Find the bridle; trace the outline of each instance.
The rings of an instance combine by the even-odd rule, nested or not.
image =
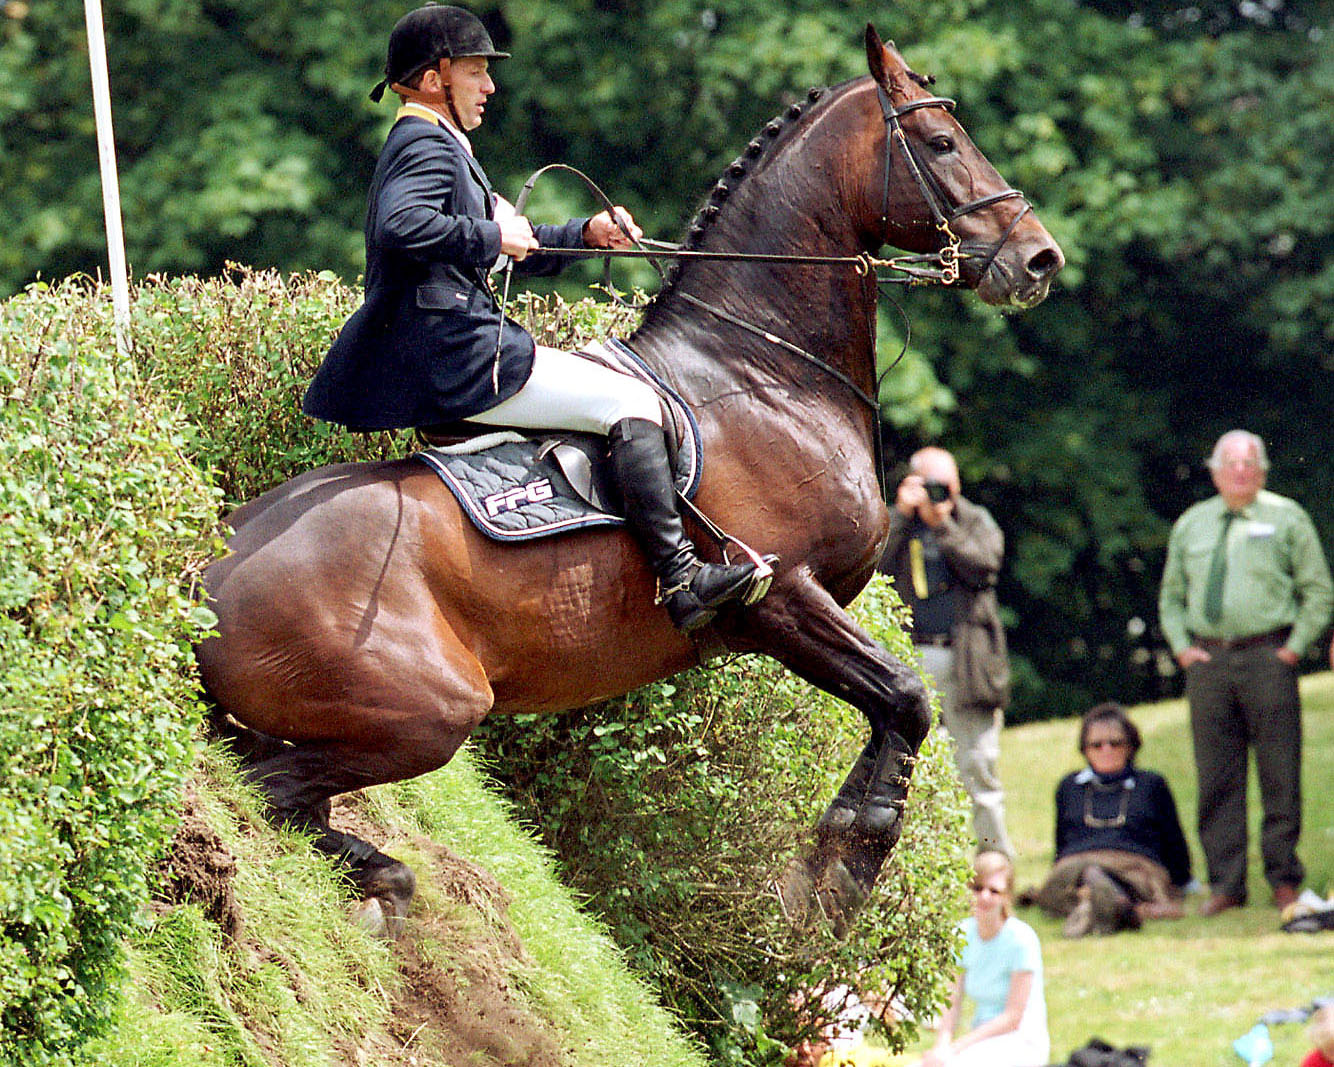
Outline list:
[[[909,172],[923,197],[943,238],[943,246],[935,255],[939,263],[939,281],[947,285],[957,283],[959,276],[960,240],[949,224],[956,219],[1006,199],[1018,198],[1025,204],[1011,221],[986,258],[979,274],[984,276],[1024,216],[1033,210],[1021,191],[1009,187],[954,207],[948,206],[948,200],[932,172],[921,164],[899,121],[902,116],[923,108],[940,107],[951,112],[957,104],[953,99],[933,96],[910,101],[896,107],[885,88],[877,82],[876,91],[886,127],[886,143],[882,191],[881,236],[887,237],[891,175],[894,147],[897,143],[907,163]]]
[[[1024,204],[987,255],[978,275],[984,276],[1023,218],[1033,209],[1021,191],[1008,187],[953,208],[936,178],[917,156],[900,123],[901,116],[929,106],[954,110],[955,100],[934,96],[913,100],[895,107],[883,85],[875,84],[886,128],[879,238],[887,245],[891,178],[894,149],[896,143],[944,241],[935,253],[907,254],[881,260],[866,254],[855,256],[814,256],[716,252],[683,249],[658,242],[639,241],[640,249],[632,250],[538,248],[535,253],[606,259],[619,256],[650,259],[660,275],[666,276],[656,258],[699,259],[850,266],[866,278],[882,267],[898,271],[904,277],[892,279],[906,284],[938,283],[951,286],[959,281],[960,259],[967,255],[950,225],[954,220],[1003,200],[1017,198]],[[805,349],[683,290],[678,297],[795,355],[837,380],[879,418],[880,403],[845,373]],[[553,168],[568,171],[581,178],[628,237],[609,197],[586,175],[569,165],[558,163],[541,168],[529,177],[514,205],[520,215],[537,178]],[[886,469],[881,434],[873,431],[873,449],[877,476],[883,496],[887,497]],[[508,299],[513,260],[506,270],[501,308]],[[498,336],[496,364],[499,368],[500,340]],[[643,247],[652,242],[656,252]]]

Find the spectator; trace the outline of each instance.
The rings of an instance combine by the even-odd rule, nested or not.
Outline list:
[[[1317,1009],[1311,1020],[1310,1029],[1310,1039],[1314,1047],[1302,1061],[1300,1067],[1334,1067],[1334,1003],[1326,1003]]]
[[[1040,942],[1032,927],[1011,915],[1014,869],[1007,855],[994,851],[979,852],[974,864],[973,915],[962,923],[966,942],[950,1003],[938,1027],[935,1045],[921,1061],[920,1067],[1036,1067],[1048,1063],[1049,1047]],[[965,993],[976,1004],[971,1027],[964,1032],[958,1027]]]
[[[1208,462],[1219,495],[1190,507],[1173,525],[1160,594],[1160,625],[1185,676],[1199,786],[1198,823],[1212,894],[1200,910],[1207,917],[1244,904],[1247,897],[1247,841],[1246,796],[1249,747],[1254,749],[1264,813],[1260,842],[1265,874],[1280,910],[1296,900],[1305,873],[1296,851],[1301,829],[1300,765],[1301,727],[1297,667],[1301,654],[1326,626],[1334,597],[1328,568],[1311,520],[1298,503],[1264,489],[1269,464],[1263,442],[1254,434],[1235,429],[1220,437]]]
[[[1009,664],[995,591],[1004,548],[1003,534],[988,510],[963,498],[956,461],[947,450],[928,446],[910,457],[908,474],[899,485],[887,543],[878,569],[894,578],[898,592],[913,612],[912,638],[941,696],[942,724],[952,737],[960,777],[973,803],[975,832],[980,848],[1014,854],[1005,826],[1003,794],[998,768],[1003,710],[1009,696]]]
[[[822,986],[798,995],[795,999],[795,1006],[799,1014],[818,1024],[818,1033],[813,1037],[799,1042],[785,1061],[787,1067],[857,1067],[884,1061],[887,1055],[883,1049],[876,1049],[866,1043],[865,1034],[872,1016],[882,1016],[886,1006],[883,1000],[873,995],[859,993],[846,984],[839,984],[827,990]]]
[[[1097,705],[1084,714],[1079,734],[1079,748],[1088,766],[1063,778],[1056,791],[1055,864],[1041,888],[1020,898],[1025,903],[1036,903],[1051,914],[1066,917],[1065,933],[1069,938],[1136,928],[1147,918],[1180,918],[1185,887],[1190,880],[1190,857],[1173,796],[1165,779],[1155,772],[1138,768],[1134,761],[1141,745],[1141,735],[1120,704],[1110,702]]]

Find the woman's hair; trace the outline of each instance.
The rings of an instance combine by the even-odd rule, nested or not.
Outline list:
[[[1133,762],[1142,744],[1142,738],[1138,729],[1130,719],[1124,708],[1118,702],[1108,701],[1097,705],[1088,710],[1082,718],[1078,741],[1078,749],[1082,755],[1085,750],[1089,733],[1093,725],[1100,723],[1113,723],[1119,726],[1128,743],[1128,762]]]
[[[976,856],[973,864],[975,884],[998,873],[1002,873],[1005,878],[1005,889],[1002,901],[1002,914],[1006,917],[1010,917],[1015,874],[1012,862],[1005,853],[994,850],[982,850]]]
[[[1334,1051],[1334,1003],[1326,1003],[1317,1010],[1312,1017],[1309,1029],[1310,1040],[1328,1059]]]

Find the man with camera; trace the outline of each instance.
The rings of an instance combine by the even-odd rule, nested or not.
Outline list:
[[[909,473],[898,487],[889,538],[878,569],[892,577],[900,596],[912,611],[912,638],[941,698],[942,724],[955,741],[957,767],[974,806],[974,827],[980,848],[1014,854],[1004,823],[1003,793],[998,770],[1000,732],[1009,692],[1009,663],[995,590],[1004,550],[1003,534],[988,510],[963,498],[955,457],[940,447],[926,447],[909,459]]]

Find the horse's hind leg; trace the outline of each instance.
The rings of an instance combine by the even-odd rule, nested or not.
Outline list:
[[[246,767],[246,776],[258,786],[268,803],[270,817],[275,823],[310,834],[312,845],[344,867],[363,900],[370,904],[383,922],[370,921],[368,925],[396,936],[409,910],[415,891],[415,876],[411,868],[353,834],[334,829],[330,823],[331,797],[380,782],[359,772],[354,761],[349,765],[337,746],[308,744],[288,744],[279,752]]]
[[[872,735],[817,827],[813,851],[789,867],[779,885],[780,898],[788,914],[799,921],[814,896],[840,933],[868,896],[884,862],[901,834],[902,813],[915,756],[931,726],[927,689],[915,673],[865,633],[804,568],[788,575],[751,614],[751,630],[768,652],[799,676],[860,709],[867,717]]]
[[[412,870],[360,838],[329,826],[330,799],[343,793],[405,779],[432,771],[447,763],[492,705],[492,690],[478,661],[450,634],[439,634],[428,654],[421,641],[377,644],[374,652],[351,658],[321,676],[339,678],[339,700],[328,694],[307,694],[303,704],[293,694],[274,690],[273,701],[287,701],[284,713],[289,721],[299,721],[334,739],[285,743],[245,769],[267,800],[272,821],[311,833],[315,847],[345,865],[365,900],[379,900],[392,933],[407,912],[416,886]],[[400,648],[411,650],[411,656],[393,654]]]

